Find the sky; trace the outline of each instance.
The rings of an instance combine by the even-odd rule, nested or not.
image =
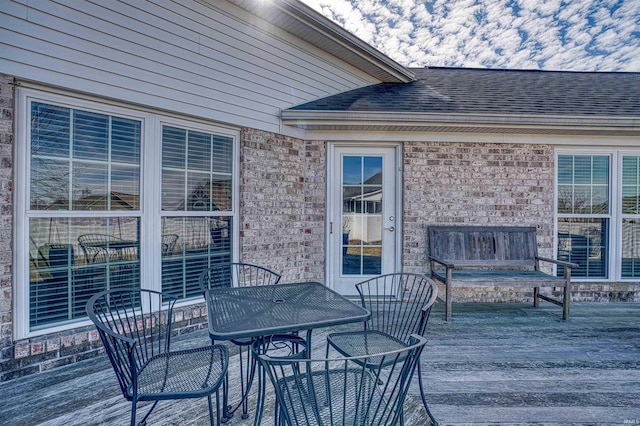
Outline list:
[[[404,66],[413,67],[435,66],[502,69],[529,69],[579,71],[617,71],[640,72],[640,0],[301,0]]]

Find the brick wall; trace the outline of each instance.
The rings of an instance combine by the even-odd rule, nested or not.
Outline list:
[[[13,358],[12,327],[12,260],[13,252],[12,235],[13,213],[13,152],[14,130],[13,126],[14,106],[14,78],[4,75],[0,75],[0,372],[4,371],[4,365]]]
[[[428,266],[426,259],[426,226],[430,224],[481,224],[537,226],[539,250],[541,255],[549,256],[553,254],[553,243],[554,149],[549,145],[532,145],[469,143],[411,142],[404,144],[404,191],[403,196],[404,222],[403,267],[409,272],[424,272]],[[460,289],[455,292],[456,297],[472,301],[520,301],[533,293],[520,294],[511,289],[499,288]]]
[[[241,221],[240,242],[241,261],[262,265],[283,275],[282,282],[305,280],[324,281],[324,240],[326,151],[324,142],[306,141],[251,129],[244,129],[242,133],[240,205]]]

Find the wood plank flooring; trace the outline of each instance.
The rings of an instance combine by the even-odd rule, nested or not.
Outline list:
[[[453,305],[453,320],[448,323],[443,320],[444,306],[436,305],[427,329],[428,345],[422,357],[423,377],[432,411],[442,425],[640,425],[640,304],[573,303],[570,321],[561,321],[561,311],[556,305],[544,304],[538,309],[526,304],[495,304],[471,303]],[[0,384],[0,425],[128,425],[130,404],[120,394],[112,371],[105,356]],[[208,425],[206,400],[197,400],[160,403],[149,420],[149,425]],[[420,402],[416,383],[405,406],[407,425],[427,425],[428,421]],[[185,347],[207,344],[208,336],[205,330],[176,338],[173,345]],[[314,347],[323,355],[325,330],[318,330],[314,335]],[[272,425],[273,398],[270,394],[262,425]],[[237,414],[228,425],[252,425],[252,417],[244,422]]]

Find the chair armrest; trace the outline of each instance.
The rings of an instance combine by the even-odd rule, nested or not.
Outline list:
[[[537,260],[552,263],[563,266],[567,268],[579,268],[579,264],[548,258],[537,256],[536,258]]]
[[[435,262],[442,265],[446,268],[449,269],[451,269],[455,268],[455,265],[445,260],[440,259],[430,255],[428,255],[429,260],[433,262]]]

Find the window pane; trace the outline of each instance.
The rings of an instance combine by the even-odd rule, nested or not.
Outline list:
[[[31,109],[31,150],[32,156],[41,156],[69,158],[70,136],[70,109],[53,105],[49,105],[33,101]]]
[[[162,210],[167,211],[232,211],[231,171],[233,166],[233,139],[195,131],[177,129],[165,126],[163,131]]]
[[[342,161],[342,189],[343,205],[342,228],[343,232],[342,253],[342,275],[364,275],[379,274],[381,270],[382,238],[382,156],[343,156]]]
[[[212,211],[232,211],[232,179],[230,175],[228,176],[222,176],[211,182],[211,195],[213,202]]]
[[[557,204],[558,213],[564,213],[569,214],[573,213],[573,186],[569,185],[558,185],[557,194],[558,199]]]
[[[67,159],[62,161],[51,159],[33,157],[31,161],[31,182],[30,187],[31,209],[36,210],[69,210],[69,188],[70,164]]]
[[[162,177],[162,210],[169,211],[176,211],[185,210],[185,177],[184,172],[169,170],[163,170]]]
[[[139,209],[141,122],[102,114],[65,108],[34,102],[31,109],[31,162],[30,205],[33,210],[123,210]],[[114,198],[127,199],[126,203],[112,202]]]
[[[568,185],[573,184],[573,156],[562,155],[558,157],[558,185]]]
[[[233,163],[233,138],[215,135],[213,137],[213,158],[212,160],[214,173],[226,174],[231,175]]]
[[[199,275],[207,268],[216,264],[231,262],[231,237],[232,233],[230,217],[163,217],[162,222],[163,255],[162,260],[162,290],[180,298],[198,297],[202,295],[198,282]],[[173,248],[168,248],[173,243]]]
[[[558,163],[558,213],[589,214],[608,214],[610,210],[609,205],[609,156],[559,156]]]
[[[188,170],[197,170],[209,172],[211,168],[211,135],[190,131],[188,135]]]
[[[343,185],[360,185],[362,182],[362,157],[358,156],[344,156],[343,159]]]
[[[109,210],[107,193],[108,189],[108,165],[105,163],[99,164],[79,162],[74,162],[72,183],[73,189],[72,210]]]
[[[140,185],[140,171],[139,167],[123,166],[119,166],[113,165],[111,171],[110,210],[140,210],[140,205],[139,201],[140,197],[139,191]]]
[[[212,211],[209,174],[195,173],[188,173],[188,178],[187,192],[188,196],[186,210],[193,211]]]
[[[623,156],[622,179],[622,214],[640,214],[640,157],[632,156]]]
[[[608,235],[609,219],[583,218],[558,218],[558,259],[578,263],[580,267],[572,270],[572,277],[608,278]],[[564,268],[558,267],[558,276],[563,276]]]
[[[111,161],[121,163],[133,164],[137,165],[140,164],[141,125],[140,121],[116,117],[112,117],[111,146]]]
[[[185,166],[186,134],[186,130],[167,126],[163,126],[162,147],[162,160],[163,168],[173,168],[181,170],[184,170]]]
[[[640,277],[640,220],[636,219],[625,219],[622,223],[622,278],[636,278]]]
[[[88,299],[97,292],[110,288],[140,286],[139,235],[139,218],[123,217],[119,218],[31,218],[29,222],[30,238],[29,292],[30,296],[30,327],[36,329],[50,324],[73,320],[86,316],[85,305]]]
[[[74,110],[73,157],[79,159],[89,159],[103,161],[108,161],[109,117],[105,115],[78,110]]]

